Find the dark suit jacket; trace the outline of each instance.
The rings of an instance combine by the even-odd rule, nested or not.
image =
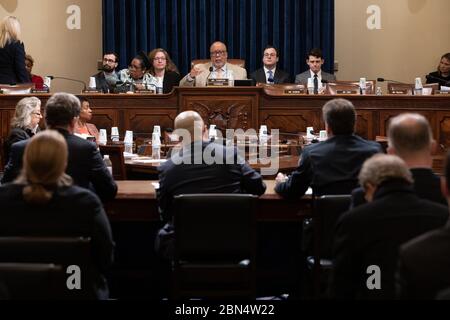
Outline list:
[[[65,137],[68,147],[68,163],[66,171],[73,179],[75,184],[82,187],[90,189],[96,193],[103,201],[114,199],[117,192],[117,186],[107,168],[95,144],[73,135],[66,131],[61,129],[57,130]],[[10,159],[7,165],[6,165],[2,183],[12,182],[19,174],[22,167],[22,157],[28,141],[26,140],[14,144],[11,148]]]
[[[299,197],[303,196],[309,187],[312,187],[314,194],[318,195],[331,194],[349,194],[358,184],[357,178],[361,167],[365,160],[375,154],[381,152],[381,148],[379,144],[375,142],[365,140],[355,135],[338,135],[332,137],[326,141],[305,147],[302,153],[299,166],[292,174],[286,182],[278,185],[274,190],[284,197],[291,198]]]
[[[97,89],[101,90],[105,93],[109,93],[107,92],[113,93],[114,91],[114,86],[111,85],[107,83],[103,70],[95,75]],[[116,71],[115,74],[117,78],[117,80],[119,80],[119,76]]]
[[[25,68],[25,55],[24,44],[21,42],[14,42],[6,44],[5,48],[0,48],[0,84],[7,84],[28,83],[32,82],[29,75]]]
[[[180,74],[176,73],[177,72],[166,71],[164,75],[163,86],[163,92],[164,94],[169,93],[171,92],[174,86],[179,86],[179,81],[180,83],[181,78]]]
[[[96,285],[93,289],[97,290],[97,297],[105,299],[108,295],[108,287],[105,279],[101,274],[105,272],[112,263],[114,244],[109,221],[97,196],[88,190],[75,186],[59,188],[54,193],[52,200],[44,206],[33,205],[25,202],[22,195],[23,185],[15,184],[9,184],[0,187],[0,206],[2,210],[0,217],[0,236],[78,236],[91,237],[93,263],[97,270],[95,279]]]
[[[399,253],[399,266],[396,280],[398,297],[405,299],[435,299],[438,293],[443,290],[450,288],[450,224],[448,223],[444,228],[432,231],[414,239],[402,246]]]
[[[391,299],[395,298],[394,278],[397,262],[399,246],[404,243],[430,230],[443,226],[448,219],[448,211],[447,207],[420,198],[414,193],[412,186],[401,180],[390,180],[379,186],[374,196],[374,201],[358,207],[342,215],[337,224],[334,242],[334,272],[331,291],[334,298],[347,299],[361,298],[366,299]],[[381,290],[369,290],[366,283],[371,274],[367,274],[368,266],[378,266],[381,270]]]
[[[425,199],[435,202],[439,203],[446,206],[448,205],[447,200],[443,196],[441,192],[440,178],[430,169],[424,168],[414,168],[410,170],[413,176],[414,182],[414,190],[419,197]],[[352,191],[352,197],[351,208],[353,208],[366,203],[364,190],[360,186]]]
[[[9,158],[10,151],[12,144],[23,140],[27,140],[35,134],[29,129],[15,128],[13,128],[10,132],[8,137],[4,143],[4,146],[5,164],[8,162]]]
[[[308,70],[300,74],[296,75],[295,82],[295,83],[300,84],[304,84],[306,87],[308,80],[308,78],[312,77],[309,69]],[[336,81],[336,78],[334,74],[331,74],[323,71],[321,72],[322,80],[324,80],[329,82],[332,81]]]
[[[290,83],[290,74],[282,70],[277,67],[276,71],[274,75],[274,82],[275,84],[279,84]],[[260,68],[252,73],[250,77],[250,78],[254,80],[258,83],[266,83],[266,75],[264,69],[265,68]]]
[[[180,154],[172,155],[171,159],[158,168],[160,188],[158,191],[158,200],[163,216],[163,220],[167,221],[171,219],[170,207],[173,196],[181,194],[206,193],[248,193],[258,195],[264,194],[266,187],[259,173],[255,172],[248,164],[215,164],[209,165],[203,162],[200,164],[186,164],[176,165],[172,159],[183,159],[185,163],[194,163],[193,158],[196,154],[192,150],[188,150]],[[235,148],[227,148],[215,143],[217,157],[223,159],[223,163],[226,163],[226,154],[231,154],[232,158],[237,156]],[[204,150],[209,144],[205,142],[198,142],[191,145],[193,149],[195,144],[200,150]]]
[[[428,84],[435,83],[439,83],[440,86],[450,86],[450,76],[444,77],[438,72],[437,71],[435,72],[430,73],[427,75],[431,77],[429,79],[428,77],[426,83]]]

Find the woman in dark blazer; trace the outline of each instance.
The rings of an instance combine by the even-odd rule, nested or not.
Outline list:
[[[25,52],[24,45],[20,40],[20,25],[16,17],[6,16],[0,24],[0,84],[8,84],[27,83],[31,82],[29,75],[25,67]]]
[[[162,88],[162,92],[165,94],[171,92],[174,86],[178,86],[181,79],[178,69],[172,61],[167,51],[161,48],[158,48],[151,51],[148,55],[149,59],[151,63],[150,74],[156,78],[158,83],[157,88]]]
[[[0,186],[0,206],[2,210],[0,217],[0,237],[36,236],[41,237],[82,237],[91,239],[91,264],[93,268],[93,280],[88,287],[90,295],[102,299],[108,298],[108,288],[106,280],[103,276],[112,262],[114,245],[110,225],[101,202],[97,196],[89,190],[72,185],[72,178],[65,174],[67,164],[68,149],[65,138],[55,130],[46,130],[33,137],[27,145],[24,155],[24,162],[22,174],[15,182]]]
[[[5,165],[8,161],[11,147],[14,143],[31,138],[35,133],[39,131],[39,123],[42,117],[41,112],[41,101],[35,97],[28,97],[22,99],[17,103],[14,116],[11,121],[11,130],[4,144]]]

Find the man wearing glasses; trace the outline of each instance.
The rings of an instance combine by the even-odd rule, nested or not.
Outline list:
[[[275,47],[271,46],[267,46],[264,51],[263,56],[263,67],[255,71],[251,74],[251,79],[258,83],[273,84],[277,84],[290,83],[290,74],[276,67],[279,60],[279,56],[278,51]]]
[[[103,60],[103,64],[102,71],[93,76],[96,78],[96,83],[97,89],[101,90],[105,93],[113,92],[114,87],[119,79],[118,73],[115,71],[118,66],[119,59],[117,54],[112,52],[104,53]]]
[[[210,48],[210,52],[211,62],[203,64],[198,64],[193,67],[189,74],[184,77],[180,82],[180,86],[190,86],[203,87],[207,85],[208,79],[230,79],[231,77],[235,80],[242,80],[247,79],[247,73],[245,69],[227,62],[228,55],[227,52],[227,48],[225,44],[221,42],[214,42]]]

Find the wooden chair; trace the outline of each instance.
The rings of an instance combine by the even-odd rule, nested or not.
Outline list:
[[[173,292],[175,298],[222,298],[227,297],[256,298],[255,279],[256,267],[255,263],[256,251],[256,196],[239,194],[193,194],[191,195],[179,195],[174,198],[175,255],[173,263]]]
[[[298,94],[306,94],[307,92],[305,86],[301,84],[272,84],[274,85],[266,84],[260,84],[257,86],[260,86],[264,88],[264,92],[268,95],[275,96],[284,96]]]
[[[65,271],[61,265],[49,264],[25,263],[0,263],[0,300],[51,300],[62,299],[65,290],[67,290],[65,285],[67,276]]]
[[[127,175],[125,165],[125,161],[123,153],[124,151],[124,144],[118,144],[116,145],[99,145],[99,149],[102,156],[109,155],[110,159],[112,163],[113,171],[113,178],[116,180],[127,180]]]
[[[50,264],[60,265],[65,273],[69,266],[78,266],[81,271],[81,290],[71,290],[67,289],[66,282],[68,275],[65,276],[63,285],[65,289],[63,298],[72,299],[94,299],[96,296],[94,278],[94,274],[96,271],[93,267],[91,254],[90,250],[91,242],[90,238],[74,237],[43,237],[26,236],[22,237],[0,237],[0,263],[27,263]]]
[[[245,60],[243,59],[227,59],[227,62],[231,64],[236,65],[240,67],[245,68]],[[211,60],[209,59],[195,59],[191,61],[191,68],[198,64],[205,64],[211,62]]]
[[[332,255],[332,249],[334,234],[334,230],[337,222],[340,216],[349,209],[351,201],[351,195],[325,195],[314,199],[313,218],[313,256],[307,257],[307,263],[308,269],[313,271],[313,278],[314,290],[316,297],[320,297],[322,286],[327,286],[330,273],[333,267],[333,263],[331,259]]]

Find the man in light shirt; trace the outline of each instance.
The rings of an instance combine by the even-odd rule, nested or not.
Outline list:
[[[228,79],[231,77],[235,80],[242,80],[247,79],[247,73],[245,69],[227,62],[228,57],[227,48],[225,44],[221,42],[214,42],[210,48],[210,52],[211,62],[195,65],[192,69],[189,74],[184,77],[180,82],[180,86],[200,87],[204,87],[207,85],[208,79]],[[210,73],[211,66],[212,68]]]

